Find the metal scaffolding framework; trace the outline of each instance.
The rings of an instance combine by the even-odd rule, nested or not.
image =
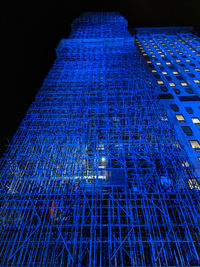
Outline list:
[[[0,250],[0,266],[162,266],[166,265],[181,266],[200,265],[200,242],[199,181],[194,176],[190,162],[179,142],[173,129],[168,120],[165,109],[161,106],[157,97],[157,86],[154,78],[148,70],[136,47],[134,38],[129,35],[125,19],[116,13],[89,13],[76,20],[69,39],[62,40],[57,50],[57,57],[54,64],[20,126],[1,161]]]

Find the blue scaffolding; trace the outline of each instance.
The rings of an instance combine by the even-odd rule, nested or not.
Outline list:
[[[166,265],[181,266],[200,265],[200,249],[199,182],[193,171],[187,156],[167,118],[167,113],[158,98],[159,90],[155,79],[149,71],[135,44],[135,38],[129,35],[126,20],[117,13],[87,13],[76,19],[72,26],[72,32],[69,38],[61,41],[56,51],[57,55],[55,62],[2,159],[1,163],[0,250],[0,266],[162,266]]]

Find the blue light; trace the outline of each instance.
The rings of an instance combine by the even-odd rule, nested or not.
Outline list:
[[[196,266],[200,265],[199,256],[199,180],[197,176],[198,168],[198,126],[193,123],[190,115],[196,117],[199,103],[197,53],[190,50],[186,43],[197,50],[200,40],[187,28],[136,29],[136,36],[131,36],[127,28],[128,22],[118,13],[114,12],[108,13],[87,13],[74,20],[69,38],[61,40],[56,50],[57,58],[1,161],[0,238],[0,266]],[[170,52],[167,37],[174,47],[176,41],[185,51],[193,53],[188,63],[176,62],[177,58],[183,60],[185,54],[179,54],[176,47]],[[188,93],[181,85],[184,81],[195,93]],[[193,108],[194,114],[186,114],[189,106]],[[180,121],[175,118],[185,118]],[[180,37],[186,44],[181,43]]]

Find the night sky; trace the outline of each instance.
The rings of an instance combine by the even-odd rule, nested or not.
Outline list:
[[[1,67],[3,66],[0,101],[1,120],[0,147],[0,153],[4,152],[4,146],[11,140],[13,135],[27,111],[55,59],[55,49],[61,38],[66,38],[70,32],[70,25],[74,18],[78,17],[82,12],[91,11],[118,11],[125,16],[129,23],[130,27],[170,26],[194,26],[196,31],[200,32],[200,0],[172,0],[169,1],[147,0],[130,1],[122,0],[120,4],[116,1],[96,1],[88,2],[83,0],[57,1],[45,3],[46,2],[41,0],[42,4],[34,1],[27,1],[27,5],[18,1],[14,3],[6,1],[0,4],[1,20]]]

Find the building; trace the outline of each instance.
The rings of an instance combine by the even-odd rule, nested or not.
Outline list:
[[[181,44],[180,35],[185,37],[188,43],[198,47],[199,39],[187,29],[136,29],[136,36],[131,36],[127,28],[127,22],[119,13],[86,13],[74,21],[69,39],[62,39],[56,50],[57,56],[55,62],[8,148],[1,162],[0,259],[1,266],[165,266],[196,266],[200,264],[200,235],[198,157],[198,126],[184,107],[191,108],[194,112],[194,118],[198,118],[198,72],[191,76],[191,68],[186,66],[190,71],[181,77],[178,61],[166,53],[163,37]],[[185,88],[194,90],[195,94],[184,92]],[[178,82],[188,84],[182,89]],[[179,98],[175,89],[182,91]],[[178,51],[173,53],[181,60]],[[194,51],[194,55],[190,60],[199,56]],[[174,70],[167,66],[174,66]]]
[[[173,122],[173,124],[178,134],[182,144],[187,152],[193,165],[197,176],[200,176],[200,70],[199,66],[200,62],[200,38],[196,35],[191,27],[183,27],[177,28],[137,28],[137,44],[143,55],[146,59],[152,73],[157,80],[157,82],[160,87],[160,94],[159,98],[163,100],[164,105],[168,106],[168,116],[172,122],[173,121],[176,116],[178,123]]]

